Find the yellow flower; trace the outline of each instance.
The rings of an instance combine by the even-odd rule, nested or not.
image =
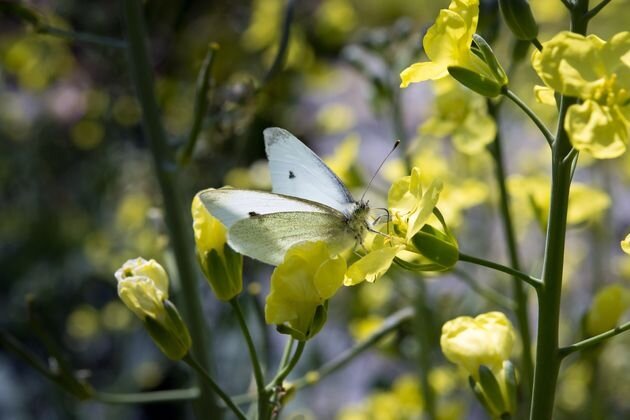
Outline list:
[[[331,254],[325,242],[305,242],[296,245],[287,251],[283,262],[274,269],[271,278],[271,291],[266,300],[265,317],[267,323],[279,325],[279,330],[290,334],[298,340],[306,340],[314,336],[323,326],[326,320],[327,302],[337,291],[341,287],[346,269],[346,263],[343,257]]]
[[[522,209],[526,212],[533,208],[534,216],[543,228],[546,224],[546,219],[550,203],[550,179],[545,176],[536,176],[524,177],[516,175],[508,178],[508,189],[515,199],[515,205]],[[567,223],[573,226],[597,220],[601,217],[604,211],[610,207],[611,199],[605,191],[591,187],[583,183],[573,182],[569,195],[569,207],[567,217]]]
[[[425,122],[420,128],[420,134],[439,137],[452,136],[455,148],[462,153],[471,154],[476,154],[484,151],[486,146],[493,141],[496,133],[496,126],[494,120],[488,115],[486,102],[485,98],[460,85],[450,78],[444,78],[435,82],[436,97],[435,102],[436,113]]]
[[[405,245],[397,245],[393,246],[383,245],[382,248],[372,250],[350,266],[345,274],[343,285],[348,286],[356,285],[364,281],[372,283],[384,275],[389,269],[398,253],[405,249]]]
[[[509,359],[515,339],[515,334],[511,323],[503,313],[497,312],[489,312],[478,316],[474,318],[466,316],[459,317],[449,321],[443,325],[440,343],[443,352],[447,359],[463,368],[477,381],[479,381],[479,365],[484,365],[490,369],[496,374],[503,368],[503,362]]]
[[[168,277],[163,267],[154,260],[146,260],[141,258],[126,261],[122,267],[115,272],[115,276],[118,282],[118,293],[123,303],[139,317],[156,344],[165,355],[174,360],[180,359],[186,355],[191,345],[191,339],[187,328],[173,304],[168,299]]]
[[[242,292],[242,265],[243,257],[228,246],[227,241],[227,230],[221,223],[209,213],[201,201],[198,195],[193,198],[192,207],[193,226],[197,257],[203,272],[217,298],[224,301],[228,301]]]
[[[429,28],[423,40],[424,51],[431,61],[412,64],[401,73],[401,87],[405,88],[410,84],[430,80],[436,80],[449,75],[447,67],[456,66],[470,70],[491,80],[496,80],[495,76],[486,62],[471,51],[471,46],[478,22],[479,0],[452,0],[448,9],[441,9],[434,25]]]
[[[323,159],[329,168],[343,181],[346,186],[350,188],[362,185],[361,177],[355,167],[355,165],[358,155],[360,143],[360,138],[358,134],[354,133],[344,138],[331,155],[327,156]]]
[[[599,334],[609,330],[615,327],[622,315],[630,306],[630,291],[620,285],[614,284],[602,288],[595,296],[586,317],[586,331],[590,336]]]
[[[583,102],[569,106],[564,125],[572,145],[578,150],[587,152],[600,159],[613,158],[622,154],[626,148],[630,118],[630,58],[630,32],[622,32],[615,35],[607,42],[594,35],[584,36],[570,32],[561,32],[544,44],[542,52],[536,51],[532,57],[532,65],[545,84],[561,94],[579,98]]]
[[[388,193],[388,204],[394,230],[408,241],[424,226],[433,212],[438,200],[442,187],[441,182],[434,180],[426,191],[423,193],[422,182],[419,169],[414,166],[410,176],[406,176],[393,183]]]
[[[621,247],[622,249],[625,253],[630,255],[630,234],[628,235],[627,235],[625,239],[621,241]]]

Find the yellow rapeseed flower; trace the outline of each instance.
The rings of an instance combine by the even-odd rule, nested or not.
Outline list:
[[[448,75],[448,67],[455,66],[470,70],[491,80],[496,79],[488,64],[470,49],[477,26],[479,14],[479,0],[452,0],[448,9],[441,9],[434,25],[429,28],[423,40],[424,50],[430,61],[413,64],[401,72],[401,87],[405,88],[410,84],[430,80],[436,80]]]
[[[118,293],[123,303],[141,319],[145,327],[160,350],[168,357],[174,360],[180,359],[186,355],[191,345],[191,339],[187,328],[173,304],[168,299],[168,275],[162,266],[154,260],[145,261],[142,257],[126,261],[114,274],[118,282]]]
[[[630,255],[630,234],[628,234],[625,239],[621,241],[621,247],[622,249],[625,253]]]
[[[613,36],[609,41],[605,41],[594,35],[584,36],[570,32],[562,32],[543,44],[543,50],[535,52],[532,57],[532,65],[546,85],[561,94],[579,98],[582,102],[570,106],[567,112],[564,127],[572,144],[577,150],[584,151],[599,159],[613,158],[622,154],[626,149],[630,124],[630,36],[630,32],[622,32]],[[552,99],[544,90],[538,89],[537,97],[547,103]]]
[[[322,328],[326,318],[326,308],[327,302],[337,291],[342,284],[347,266],[344,258],[340,256],[331,254],[325,242],[303,242],[289,249],[285,255],[283,262],[274,269],[271,278],[271,291],[266,300],[265,317],[267,323],[282,326],[284,330],[299,340],[306,340],[312,337]]]
[[[466,316],[459,317],[449,321],[443,325],[440,343],[443,352],[447,359],[466,370],[478,382],[480,365],[484,365],[496,373],[500,372],[503,367],[503,362],[510,358],[515,338],[513,326],[504,314],[500,312],[488,312],[474,318]]]
[[[242,292],[242,271],[243,257],[228,246],[227,241],[227,230],[218,219],[214,218],[207,210],[197,194],[193,200],[191,209],[193,220],[193,227],[197,257],[203,272],[217,298],[224,301],[228,301]]]
[[[476,154],[484,151],[486,146],[493,141],[496,134],[496,125],[493,119],[488,115],[486,102],[485,98],[462,86],[450,78],[443,78],[435,82],[435,91],[436,95],[435,104],[435,114],[426,121],[420,128],[420,134],[438,137],[451,136],[455,147],[458,151],[468,154]]]

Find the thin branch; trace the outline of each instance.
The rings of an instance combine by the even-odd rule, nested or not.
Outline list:
[[[545,138],[550,147],[552,146],[555,139],[553,135],[549,130],[533,111],[513,92],[509,89],[505,88],[502,93],[519,107],[530,119],[539,129]]]
[[[208,48],[197,78],[195,102],[193,123],[186,143],[179,152],[177,157],[178,163],[182,166],[186,165],[189,161],[194,149],[201,130],[203,119],[208,108],[209,102],[208,98],[210,94],[210,78],[215,59],[219,46],[215,43],[211,43]]]
[[[401,324],[412,319],[415,313],[413,307],[407,307],[396,312],[384,320],[380,328],[367,338],[341,354],[336,358],[324,364],[319,370],[310,372],[293,382],[294,386],[298,389],[313,385],[321,380],[325,377],[339,370],[358,356],[363,352],[373,346],[390,333],[399,328]]]
[[[108,48],[123,49],[127,48],[127,44],[124,40],[103,36],[82,32],[78,32],[57,28],[51,26],[38,24],[35,28],[36,33],[41,34],[54,36],[70,40]]]
[[[213,379],[208,373],[189,353],[182,360],[195,370],[198,374],[212,389],[225,403],[239,419],[243,420],[247,420],[247,418],[243,412],[239,409],[230,397]]]
[[[543,49],[543,47],[539,40],[536,38],[535,38],[531,40],[532,45],[534,45],[538,51],[542,51]]]
[[[470,274],[463,270],[453,270],[457,278],[468,286],[472,290],[479,295],[495,305],[502,307],[509,310],[514,310],[515,306],[516,306],[514,301],[498,293],[493,288],[485,287],[478,283]]]
[[[293,355],[289,361],[282,368],[278,373],[267,386],[267,391],[273,391],[274,388],[282,383],[295,367],[301,356],[305,347],[306,341],[298,341],[296,349]]]
[[[471,256],[464,254],[460,252],[459,256],[459,260],[483,266],[512,275],[514,277],[522,280],[536,289],[541,288],[543,284],[541,280],[517,270],[494,262]]]
[[[559,351],[560,357],[563,358],[574,352],[583,350],[590,347],[597,345],[605,340],[615,336],[624,332],[630,330],[630,321],[623,324],[605,332],[581,341],[577,343],[573,344],[569,346],[560,348]]]
[[[142,404],[159,403],[173,401],[184,401],[197,399],[200,395],[200,389],[196,387],[184,389],[155,391],[151,392],[131,393],[121,393],[95,392],[93,397],[96,401],[107,404]]]
[[[610,0],[602,0],[602,1],[586,13],[583,17],[584,20],[588,21],[595,17],[606,5],[612,1]]]

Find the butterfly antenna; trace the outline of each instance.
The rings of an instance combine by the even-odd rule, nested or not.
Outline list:
[[[382,161],[371,178],[364,191],[359,201],[363,201],[364,198],[367,192],[368,191],[377,175],[387,160],[396,149],[399,145],[401,141],[397,139],[392,148]]]

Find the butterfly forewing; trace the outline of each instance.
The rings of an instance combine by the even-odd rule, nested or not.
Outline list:
[[[320,203],[335,209],[344,214],[349,215],[354,207],[355,202],[351,194],[341,181],[326,165],[321,159],[298,139],[286,130],[276,127],[264,129],[265,146],[270,165],[270,169],[274,193],[297,197]]]

